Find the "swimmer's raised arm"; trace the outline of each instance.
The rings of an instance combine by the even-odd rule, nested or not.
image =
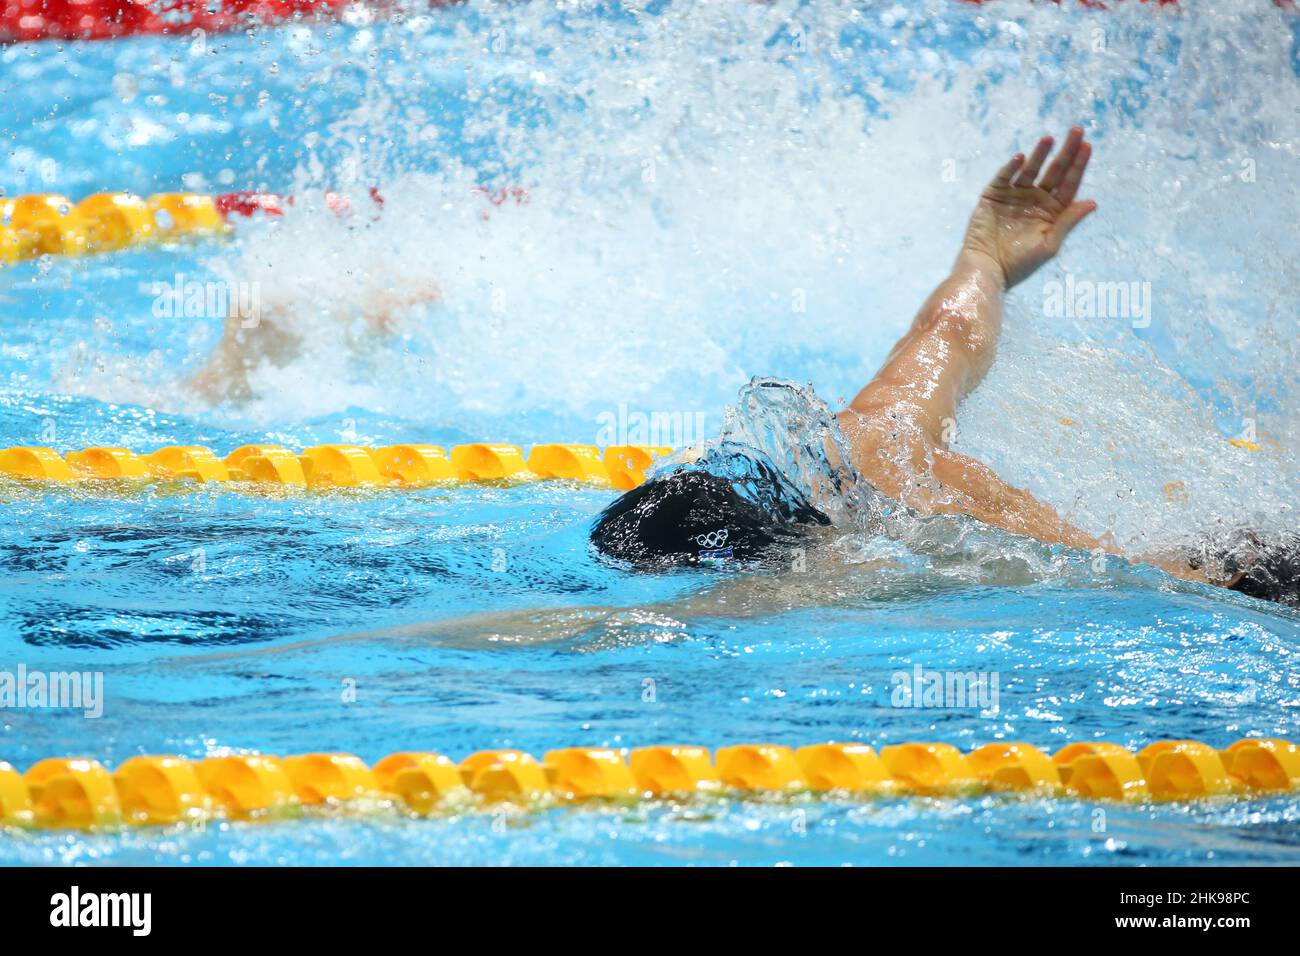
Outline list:
[[[839,417],[859,470],[883,492],[925,513],[964,513],[992,525],[1050,543],[1090,549],[1100,546],[1096,538],[1070,524],[1027,492],[1009,485],[982,463],[947,449],[959,402],[981,381],[992,363],[1001,329],[1003,292],[1022,281],[1057,253],[1068,234],[1097,207],[1094,201],[1075,199],[1092,151],[1080,128],[1074,127],[1052,163],[1042,170],[1054,141],[1044,136],[1029,157],[1018,153],[1006,163],[982,193],[954,267],[925,302],[908,332],[893,348],[882,368]]]
[[[1097,207],[1093,200],[1075,200],[1092,152],[1081,128],[1073,127],[1053,161],[1043,170],[1054,140],[1043,136],[1029,157],[1017,152],[999,171],[980,196],[953,269],[925,302],[910,328],[889,354],[883,367],[838,417],[859,471],[886,494],[923,513],[959,513],[1042,542],[1118,553],[1118,549],[1071,524],[1028,492],[1011,486],[981,462],[948,449],[959,403],[982,380],[992,363],[1001,329],[1003,295],[1054,256],[1072,230]],[[1148,559],[1144,561],[1189,580],[1210,580],[1182,559]]]
[[[924,303],[909,330],[893,348],[882,368],[854,399],[841,417],[855,429],[861,420],[889,419],[915,429],[932,444],[946,444],[943,437],[961,399],[981,381],[992,362],[1001,328],[1003,294],[1056,254],[1068,233],[1097,207],[1093,201],[1073,201],[1092,152],[1079,127],[1075,127],[1039,182],[1034,183],[1054,141],[1045,136],[1028,159],[1018,152],[983,190],[953,269]]]
[[[225,320],[221,337],[209,358],[189,382],[190,388],[207,402],[244,401],[252,397],[248,376],[251,370],[264,363],[282,366],[294,360],[301,352],[305,338],[295,330],[292,318],[282,309],[260,308],[253,315],[232,310]],[[360,314],[366,334],[377,337],[393,334],[398,312],[415,305],[439,301],[442,292],[437,282],[429,281],[415,288],[395,291],[387,288],[371,290],[365,309]]]
[[[244,316],[235,309],[224,320],[221,337],[206,361],[190,380],[189,387],[204,400],[214,404],[224,401],[245,401],[251,397],[248,375],[251,368],[267,360],[281,366],[297,355],[301,345],[301,337],[292,332],[273,310],[265,310],[254,316]]]

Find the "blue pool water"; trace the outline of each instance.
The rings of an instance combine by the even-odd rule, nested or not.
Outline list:
[[[268,28],[241,35],[0,49],[0,182],[7,193],[269,189],[303,197],[283,221],[247,223],[230,239],[16,265],[0,271],[0,445],[125,446],[430,442],[619,440],[655,416],[663,443],[682,445],[717,433],[739,388],[755,373],[809,382],[833,405],[867,380],[949,261],[977,188],[1009,151],[1078,119],[1098,144],[1086,189],[1102,206],[1058,260],[1011,296],[1000,362],[962,411],[956,445],[1134,554],[1222,525],[1295,528],[1297,421],[1294,219],[1300,175],[1295,18],[1262,2],[1216,11],[1094,13],[1005,3],[979,8],[934,0],[925,4],[654,4],[646,14],[598,4],[479,5],[380,22]],[[1076,740],[1300,738],[1300,616],[1282,607],[941,522],[844,531],[798,572],[746,581],[715,574],[629,575],[596,562],[584,535],[610,493],[564,484],[248,495],[212,486],[56,489],[0,484],[0,668],[104,673],[105,711],[0,710],[0,758],[21,768],[44,756],[81,754],[112,764],[138,753],[351,751],[370,761],[405,748],[462,756],[482,748],[755,742],[1027,740],[1049,750]],[[1090,864],[1300,862],[1300,800],[1280,797],[1220,803],[1118,806],[1035,800],[754,801],[410,820],[395,815],[101,835],[0,832],[0,863],[235,863]],[[302,356],[253,374],[251,401],[208,403],[185,385],[219,337],[221,315],[156,316],[156,286],[200,282],[255,283],[264,309],[308,340]],[[1044,305],[1049,281],[1149,281],[1151,320],[1052,316]],[[896,675],[918,668],[997,675],[997,710],[895,707]],[[442,301],[395,308],[388,335],[367,339],[355,317],[380,297],[408,303],[434,281]],[[488,206],[472,188],[526,186],[528,204]],[[358,215],[340,221],[315,198],[327,187],[353,196]],[[363,198],[372,185],[386,196],[377,219]],[[1260,451],[1226,444],[1250,431]]]

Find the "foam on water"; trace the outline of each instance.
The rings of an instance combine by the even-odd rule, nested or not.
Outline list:
[[[233,275],[301,276],[284,295],[299,321],[362,307],[370,287],[395,289],[400,297],[436,276],[446,304],[410,315],[403,340],[376,360],[399,389],[306,389],[320,359],[260,378],[275,414],[332,412],[344,402],[420,418],[432,407],[505,415],[523,405],[587,420],[619,400],[643,407],[717,411],[754,372],[809,378],[832,403],[864,382],[952,256],[976,189],[1009,151],[1079,119],[1091,129],[1098,151],[1087,189],[1102,206],[1059,261],[1025,283],[1011,299],[1002,361],[960,420],[958,447],[986,457],[1084,524],[1135,545],[1184,534],[1213,516],[1232,522],[1287,524],[1296,495],[1295,260],[1285,253],[1299,182],[1292,41],[1280,13],[1250,3],[1233,12],[1121,10],[1105,16],[1005,5],[974,12],[943,2],[924,8],[788,4],[750,5],[727,2],[675,5],[656,15],[612,17],[536,4],[478,10],[428,64],[430,74],[477,61],[485,44],[499,72],[469,74],[467,128],[491,149],[477,168],[385,147],[349,158],[393,196],[382,218],[362,230],[320,216],[251,238],[226,266]],[[1074,279],[1151,283],[1150,319],[1045,316],[1046,283]],[[410,123],[407,107],[428,95],[409,88],[410,63],[373,71],[389,107],[345,118],[346,136],[389,145]],[[531,202],[494,210],[486,221],[462,195],[466,182],[494,178],[527,184]],[[412,54],[422,48],[418,33],[395,28],[376,39]],[[1223,444],[1252,426],[1267,445],[1253,456]],[[339,185],[334,170],[319,163],[302,185]],[[1189,500],[1171,502],[1161,487],[1181,480]]]

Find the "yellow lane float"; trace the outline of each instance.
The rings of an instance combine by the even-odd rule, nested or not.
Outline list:
[[[376,449],[372,454],[380,476],[388,481],[409,485],[417,485],[454,479],[457,472],[441,446],[418,444],[389,445]]]
[[[548,751],[543,758],[543,765],[552,789],[558,795],[568,799],[579,799],[597,797],[634,797],[637,791],[636,781],[622,754],[615,750],[596,748],[567,748]]]
[[[171,237],[220,233],[228,229],[225,220],[216,206],[214,197],[196,193],[160,193],[150,197],[148,204],[160,235]]]
[[[303,468],[308,484],[315,486],[334,487],[350,487],[381,484],[381,480],[377,466],[368,449],[358,445],[334,444],[317,446],[306,449],[301,457]]]
[[[208,449],[200,446],[166,446],[144,457],[152,473],[160,478],[185,479],[200,482],[223,482],[231,479],[227,466]]]
[[[549,793],[549,784],[543,765],[529,754],[516,750],[493,750],[478,752],[466,758],[459,766],[466,784],[476,794],[490,801],[533,801]]]
[[[652,470],[657,460],[666,457],[672,453],[672,449],[665,447],[623,445],[606,447],[603,457],[610,483],[620,490],[629,490],[645,482],[648,472]]]
[[[1280,739],[1250,739],[1237,742],[1226,751],[1228,772],[1248,789],[1264,791],[1286,791],[1300,788],[1300,748],[1288,741]]]
[[[121,804],[114,779],[97,760],[82,758],[47,758],[30,767],[24,776],[36,821],[42,827],[56,829],[112,828],[122,822]]]
[[[229,816],[240,818],[267,813],[292,807],[298,802],[293,785],[279,758],[257,755],[208,757],[196,763],[196,771],[201,783],[216,805]]]
[[[0,474],[18,478],[58,481],[71,481],[75,477],[68,465],[53,449],[42,447],[12,447],[0,450]]]
[[[43,255],[73,255],[87,251],[90,245],[86,224],[77,208],[67,197],[57,194],[33,194],[0,201],[0,221],[14,232],[18,238],[19,258],[30,258]]]
[[[231,452],[223,459],[232,479],[266,484],[289,485],[305,487],[307,483],[302,462],[297,455],[282,447],[269,445],[245,445]]]
[[[83,450],[69,453],[66,457],[66,461],[74,470],[88,477],[107,479],[126,478],[145,478],[151,475],[149,462],[129,449],[118,447],[92,447]]]
[[[377,785],[381,791],[397,795],[414,813],[427,816],[441,805],[464,802],[470,794],[458,766],[446,756],[425,752],[401,752],[387,756],[374,765],[373,770]]]
[[[721,785],[708,748],[696,746],[652,746],[633,749],[629,757],[629,765],[639,790],[655,795],[684,794],[715,789]]]
[[[596,482],[604,484],[610,483],[610,475],[599,450],[594,446],[570,444],[535,445],[527,461],[527,469],[540,478],[554,478]]]
[[[452,449],[451,462],[457,478],[463,481],[486,481],[528,476],[527,467],[520,448],[515,445],[483,443],[477,443],[458,446]]]
[[[1162,741],[1150,745],[1138,753],[1137,759],[1145,775],[1148,789],[1153,798],[1167,799],[1220,795],[1232,792],[1238,786],[1230,776],[1219,753],[1205,744],[1195,741]]]
[[[801,747],[795,752],[808,787],[816,791],[841,790],[860,793],[885,791],[892,786],[893,780],[886,765],[871,747],[859,744],[826,743]]]
[[[175,756],[137,756],[129,759],[120,765],[114,776],[124,820],[135,825],[158,825],[206,819],[212,813],[213,801],[201,784],[195,766],[189,761]]]
[[[967,757],[967,763],[978,779],[996,789],[1019,790],[1060,788],[1061,778],[1058,766],[1044,753],[1032,745],[1021,742],[987,744],[978,748]]]
[[[971,785],[977,780],[975,772],[958,749],[950,744],[906,743],[882,748],[880,755],[893,778],[900,781],[910,790],[921,793],[939,793]]]
[[[303,804],[312,805],[363,798],[376,792],[377,786],[373,771],[355,755],[332,753],[316,753],[283,758],[282,765],[294,788],[296,796]]]
[[[80,201],[76,207],[85,225],[89,249],[96,251],[112,251],[151,239],[157,230],[153,207],[141,197],[124,192],[94,194]]]
[[[22,775],[12,765],[0,760],[0,825],[12,825],[27,826],[34,822],[30,791]]]
[[[742,790],[775,791],[802,789],[806,787],[803,772],[793,750],[786,746],[771,744],[742,745],[719,748],[715,755],[715,762],[720,780],[726,786]]]

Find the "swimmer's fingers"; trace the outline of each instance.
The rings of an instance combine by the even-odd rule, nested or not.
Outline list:
[[[1009,188],[1013,177],[1023,164],[1025,160],[1024,154],[1018,152],[997,173],[991,183],[992,188]]]
[[[1091,145],[1085,142],[1080,145],[1071,165],[1065,173],[1061,183],[1052,191],[1054,196],[1065,205],[1072,203],[1081,183],[1091,155]]]
[[[1064,143],[1054,160],[1049,166],[1038,187],[1050,193],[1059,186],[1075,159],[1078,151],[1083,144],[1084,136],[1082,128],[1074,125],[1070,130]]]
[[[1092,200],[1070,203],[1057,219],[1054,232],[1055,244],[1057,249],[1071,231],[1085,218],[1097,209],[1097,203]]]
[[[1036,179],[1044,161],[1049,154],[1054,141],[1051,136],[1044,136],[1040,140],[1032,153],[1012,182],[1014,186],[1022,188],[1032,187]]]

